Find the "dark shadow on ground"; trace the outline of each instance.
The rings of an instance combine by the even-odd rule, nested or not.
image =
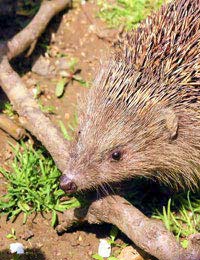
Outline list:
[[[0,86],[0,111],[1,113],[4,108],[5,103],[8,102],[8,99],[6,95],[1,88]]]

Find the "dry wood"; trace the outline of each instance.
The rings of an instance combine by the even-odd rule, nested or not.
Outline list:
[[[0,46],[0,84],[18,113],[25,128],[29,130],[38,140],[40,140],[50,153],[61,171],[64,171],[67,163],[68,153],[68,144],[56,127],[52,123],[49,118],[44,115],[40,110],[37,103],[27,90],[25,85],[17,73],[15,73],[9,63],[9,59],[13,58],[25,50],[34,42],[35,42],[44,30],[50,19],[58,12],[65,8],[70,1],[66,0],[55,0],[51,1],[45,1],[42,5],[38,13],[29,25],[12,39],[7,43],[8,50],[5,46]],[[108,196],[98,201],[92,202],[89,208],[70,210],[64,215],[65,219],[65,223],[57,228],[60,230],[70,227],[75,222],[80,222],[87,221],[90,223],[99,223],[106,222],[114,224],[128,236],[135,243],[144,250],[160,259],[167,260],[196,260],[200,259],[199,245],[197,242],[199,237],[194,237],[188,250],[182,249],[171,233],[167,231],[161,223],[147,218],[138,210],[131,205],[124,199],[118,196]]]
[[[39,10],[29,25],[20,32],[13,37],[7,44],[8,50],[7,56],[10,60],[14,57],[15,57],[24,51],[32,45],[32,43],[36,42],[45,29],[49,22],[52,18],[54,16],[68,6],[71,2],[71,0],[53,0],[51,1],[43,1]]]
[[[19,140],[23,137],[25,136],[25,130],[14,122],[14,121],[9,118],[5,115],[4,114],[0,114],[0,128],[6,132],[15,139],[18,140]]]
[[[200,233],[190,239],[190,245],[187,250],[183,249],[177,242],[175,238],[164,226],[160,221],[147,218],[146,216],[122,197],[116,195],[114,196],[107,196],[100,200],[94,201],[88,208],[76,209],[67,211],[63,218],[63,222],[57,227],[57,231],[60,232],[67,229],[73,225],[73,223],[87,221],[92,224],[99,224],[103,222],[114,224],[132,240],[138,246],[145,251],[159,259],[166,260],[195,260],[200,259]]]
[[[66,166],[67,162],[68,155],[67,150],[67,142],[63,138],[61,134],[58,130],[52,123],[49,118],[42,113],[37,103],[28,91],[25,85],[19,76],[11,67],[6,56],[1,58],[0,69],[0,84],[3,89],[19,115],[19,119],[21,124],[35,136],[36,136],[38,140],[42,142],[54,159],[55,163],[56,163],[60,170],[64,170]]]

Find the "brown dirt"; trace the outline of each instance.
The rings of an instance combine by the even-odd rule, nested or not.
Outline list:
[[[34,220],[32,216],[24,226],[22,223],[23,216],[19,216],[15,222],[7,221],[5,217],[1,217],[0,222],[0,260],[13,258],[9,252],[9,244],[15,242],[22,242],[26,249],[27,254],[23,259],[41,259],[77,260],[81,259],[88,260],[93,258],[90,256],[98,251],[99,238],[104,238],[109,236],[110,226],[95,226],[85,227],[83,231],[79,228],[59,236],[51,226],[50,216],[43,217],[38,215]],[[93,30],[96,25],[101,33],[108,36],[113,32],[107,30],[105,25],[96,17],[97,5],[87,3],[84,7],[84,9],[80,8],[73,9],[54,19],[49,26],[48,30],[42,38],[42,41],[46,36],[49,40],[50,52],[50,58],[53,63],[57,58],[55,53],[63,54],[78,58],[78,69],[81,69],[81,77],[87,81],[91,81],[96,72],[100,57],[104,55],[107,51],[109,43],[106,39],[100,39]],[[31,90],[38,84],[44,93],[40,98],[43,105],[53,105],[56,109],[56,114],[49,117],[56,123],[61,119],[67,127],[68,122],[73,121],[73,117],[76,110],[76,105],[77,95],[88,90],[76,82],[71,82],[67,85],[65,93],[62,98],[56,98],[55,94],[55,85],[61,77],[56,75],[52,77],[42,77],[30,71],[24,74],[23,79]],[[2,166],[11,156],[8,143],[11,139],[4,132],[0,131],[0,162]],[[29,64],[38,57],[42,50],[36,49],[33,55],[23,64]],[[17,240],[5,238],[7,234],[11,233],[11,227],[16,231]],[[1,177],[0,194],[5,194],[6,188],[3,177]],[[26,241],[23,239],[30,231],[33,236]],[[0,92],[0,102],[4,102],[6,97]],[[0,35],[6,35],[3,26],[0,29]],[[21,57],[17,59],[20,61],[25,57]],[[13,31],[8,34],[13,36]],[[119,244],[124,241],[118,240]]]
[[[60,236],[58,236],[56,232],[50,225],[50,216],[46,216],[46,218],[39,216],[34,219],[30,217],[28,221],[24,226],[22,223],[22,216],[20,216],[14,223],[6,222],[4,218],[1,218],[0,225],[1,229],[0,246],[1,247],[0,258],[1,260],[6,259],[11,259],[9,252],[9,244],[17,241],[23,244],[28,252],[27,256],[22,259],[37,259],[41,260],[45,259],[51,260],[56,259],[63,260],[67,260],[92,259],[91,255],[97,251],[99,240],[98,238],[107,237],[109,229],[104,226],[98,226],[88,227],[83,230],[79,229],[66,233]],[[11,228],[15,228],[17,240],[11,239],[6,239],[6,235],[11,232]],[[28,241],[24,240],[30,235],[28,234],[34,235]]]

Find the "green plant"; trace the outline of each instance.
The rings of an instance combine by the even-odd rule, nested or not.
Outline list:
[[[119,231],[117,227],[116,226],[112,226],[111,230],[110,231],[110,239],[107,241],[112,245],[116,245],[115,241]]]
[[[186,193],[182,193],[178,195],[176,195],[173,199],[169,199],[167,207],[163,207],[163,211],[162,213],[157,211],[153,216],[154,218],[159,219],[163,221],[167,229],[172,232],[176,235],[177,239],[182,238],[187,238],[189,235],[200,232],[200,198],[199,194],[193,194],[191,195],[189,191]],[[183,247],[187,247],[187,239],[184,239],[182,242]]]
[[[76,58],[69,58],[68,67],[68,71],[62,71],[61,74],[62,78],[57,82],[55,90],[55,96],[59,98],[63,96],[65,89],[65,88],[70,81],[76,81],[83,86],[89,88],[87,87],[91,87],[90,86],[89,82],[87,82],[84,80],[78,75],[76,74],[80,73],[80,70],[78,69],[76,69],[78,63],[78,59]]]
[[[111,228],[109,237],[111,237],[106,241],[112,246],[117,247],[120,249],[114,253],[117,253],[118,254],[123,248],[127,246],[127,244],[123,243],[125,244],[119,244],[115,242],[117,241],[115,241],[118,234],[119,230],[116,226],[112,226]],[[93,256],[92,254],[93,259],[99,260],[103,260],[104,258],[98,254],[94,254]],[[114,256],[111,256],[106,259],[110,260],[117,260],[119,259]]]
[[[2,104],[0,108],[4,114],[5,114],[10,117],[13,117],[16,113],[13,108],[12,104],[9,102],[5,102],[7,103]]]
[[[98,254],[94,254],[93,256],[92,254],[92,258],[98,260],[103,260],[104,258]]]
[[[38,100],[38,104],[40,109],[43,113],[52,114],[56,113],[55,112],[55,107],[53,106],[46,106],[42,104],[41,100]]]
[[[94,254],[93,256],[92,254],[92,258],[98,260],[104,260],[104,258],[98,254]],[[115,257],[111,256],[106,259],[108,260],[119,260]]]
[[[110,246],[117,247],[118,247],[118,250],[115,251],[115,254],[118,255],[121,251],[124,248],[128,246],[128,244],[124,243],[122,244],[116,243],[116,239],[118,235],[119,231],[119,230],[116,226],[112,226],[112,227],[110,231],[110,239],[107,241],[112,245]],[[115,260],[116,258],[116,260],[118,259],[113,256],[110,257],[113,258],[108,260]]]
[[[73,140],[72,139],[72,137],[67,129],[64,124],[60,119],[58,122],[60,126],[61,131],[65,139],[67,139],[69,141]]]
[[[71,133],[73,133],[75,130],[78,124],[78,118],[77,114],[74,114],[74,119],[73,117],[72,123],[68,123],[67,127],[68,125],[67,129],[64,124],[61,120],[58,121],[61,131],[65,139],[67,139],[69,141],[73,140],[73,137]]]
[[[80,76],[76,75],[74,75],[73,80],[77,81],[80,85],[86,88],[90,88],[91,83],[88,81],[83,80]]]
[[[41,99],[38,98],[43,94],[43,92],[39,84],[37,84],[33,94],[34,94],[34,100],[35,98],[37,102],[40,109],[43,113],[51,114],[55,114],[55,107],[53,105],[49,106],[47,106],[43,105]]]
[[[22,256],[15,253],[16,254],[13,254],[12,260],[18,260],[22,259]]]
[[[163,0],[117,0],[110,2],[112,1],[104,0],[98,0],[98,4],[100,8],[98,15],[99,17],[108,23],[110,27],[114,27],[116,28],[121,25],[122,25],[126,26],[124,27],[129,30],[138,25],[138,23],[142,21],[146,16],[150,14],[150,12],[159,8],[163,2]]]
[[[68,82],[67,78],[64,77],[62,78],[57,82],[55,92],[56,97],[62,97],[63,93],[64,93],[65,87],[66,86]]]
[[[39,98],[42,93],[43,95],[43,90],[42,92],[40,84],[37,83],[36,88],[34,90],[34,94],[33,92],[34,96],[34,99],[38,99]]]
[[[7,180],[7,192],[0,200],[0,212],[3,214],[7,214],[8,218],[14,220],[20,213],[24,212],[24,223],[26,222],[28,215],[34,212],[52,212],[52,226],[55,226],[57,219],[57,212],[63,212],[69,208],[81,206],[79,200],[75,198],[72,198],[65,201],[60,201],[65,195],[63,191],[59,189],[59,181],[60,173],[53,161],[48,155],[47,157],[45,150],[41,148],[35,151],[32,147],[27,147],[23,142],[21,145],[13,149],[15,156],[12,166],[12,170],[9,172],[0,167],[0,171]]]
[[[14,239],[17,240],[16,233],[15,229],[13,228],[11,228],[11,233],[8,234],[7,233],[6,238],[10,239]]]

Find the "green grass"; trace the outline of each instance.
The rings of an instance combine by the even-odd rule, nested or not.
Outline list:
[[[63,135],[66,140],[71,141],[73,140],[73,133],[75,130],[78,124],[78,119],[76,114],[75,114],[73,119],[72,122],[73,123],[68,123],[67,128],[65,127],[64,123],[60,120],[58,121],[61,131]]]
[[[167,206],[163,207],[163,211],[161,212],[157,211],[153,216],[154,218],[162,220],[168,230],[174,233],[178,240],[182,242],[183,247],[187,247],[187,237],[192,234],[194,234],[200,232],[200,193],[192,194],[191,195],[189,191],[186,193],[182,193],[175,196],[171,199],[169,199]]]
[[[153,197],[148,200],[148,205],[144,205],[152,209],[152,211],[157,212],[151,217],[161,220],[165,225],[167,229],[173,233],[181,244],[183,248],[187,248],[188,244],[187,237],[192,234],[199,233],[200,231],[200,193],[193,193],[189,192],[183,192],[179,194],[174,195],[173,197],[168,200],[167,206],[164,206],[162,211],[156,210],[156,204],[160,203],[160,196]],[[115,226],[112,226],[109,237],[108,242],[113,246],[118,249],[115,254],[108,258],[110,260],[118,260],[117,256],[121,251],[125,247],[129,244],[117,244],[116,241],[119,231]],[[140,186],[136,184],[134,191],[135,195],[131,200],[134,205],[138,203],[137,197],[140,197],[144,195],[141,192]],[[92,256],[93,259],[102,260],[104,259],[97,253]],[[134,202],[134,198],[135,196],[135,204]]]
[[[125,183],[125,198],[146,215],[149,217],[158,219],[162,221],[168,230],[174,234],[183,247],[187,247],[187,238],[192,234],[200,232],[200,190],[196,190],[195,192],[189,191],[183,191],[175,192],[174,191],[172,195],[172,190],[165,186],[157,183],[155,181],[151,181],[144,178],[138,178],[132,181],[130,180]]]
[[[22,144],[13,149],[15,157],[11,165],[11,171],[6,171],[2,168],[0,168],[0,172],[3,174],[7,181],[7,191],[5,195],[0,198],[0,210],[1,214],[6,214],[8,218],[14,220],[20,213],[24,213],[24,224],[26,221],[28,216],[32,213],[41,213],[52,212],[52,227],[57,223],[57,212],[63,212],[70,208],[80,206],[80,201],[75,198],[67,198],[67,200],[61,202],[61,199],[66,198],[66,196],[63,191],[59,189],[59,181],[60,173],[53,161],[43,148],[38,149],[36,150],[31,147],[27,147],[23,142]],[[187,236],[200,232],[200,193],[195,194],[188,192],[178,194],[169,199],[167,206],[163,207],[163,210],[158,211],[157,206],[160,202],[160,198],[149,198],[151,195],[147,193],[147,204],[142,207],[149,208],[154,212],[152,217],[161,220],[169,231],[173,232],[177,239],[182,243],[183,247],[187,247]],[[141,185],[136,183],[134,189],[133,196],[130,200],[136,205],[142,203],[137,198],[139,193],[141,195]],[[116,230],[110,233],[111,243],[113,244],[117,235]],[[71,125],[72,130],[74,129]],[[75,121],[77,120],[75,116]]]
[[[10,102],[7,102],[0,104],[0,111],[7,115],[7,116],[12,117],[15,115],[16,115],[16,113],[13,108],[12,104]]]
[[[9,220],[10,219],[14,220],[20,213],[24,213],[24,224],[26,221],[28,216],[32,213],[41,213],[52,212],[52,226],[55,226],[57,219],[57,212],[63,212],[70,208],[80,206],[80,203],[75,197],[61,202],[60,199],[66,197],[63,191],[59,187],[59,178],[61,174],[50,157],[46,154],[45,150],[41,148],[35,151],[32,147],[27,147],[24,143],[16,148],[13,148],[15,156],[13,163],[11,165],[11,171],[9,172],[0,167],[0,172],[3,174],[7,181],[7,193],[0,198],[0,212],[7,215]]]
[[[120,25],[124,25],[127,30],[129,30],[135,27],[153,11],[158,9],[162,4],[165,1],[161,0],[116,0],[112,1],[106,0],[98,0],[98,4],[100,8],[98,15],[100,18],[107,22],[110,27],[118,28]]]
[[[46,106],[42,104],[41,100],[38,100],[38,104],[40,109],[43,113],[50,114],[55,114],[55,107],[51,105],[50,106]]]

